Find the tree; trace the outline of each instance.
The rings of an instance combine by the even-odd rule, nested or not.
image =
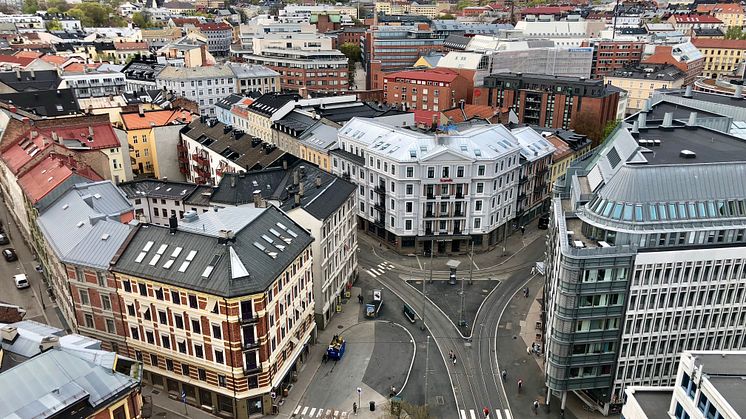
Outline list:
[[[13,7],[10,6],[5,4],[0,4],[0,13],[7,14],[17,14],[19,11]]]
[[[609,121],[604,128],[602,134],[601,141],[603,141],[611,135],[620,123],[620,120],[615,120],[613,121]]]
[[[45,26],[48,31],[58,31],[63,30],[63,28],[59,20],[58,19],[54,19],[52,20],[47,22]]]
[[[354,43],[346,42],[339,47],[339,49],[348,59],[348,63],[354,65],[355,62],[361,61],[361,55],[362,51],[360,46]]]
[[[68,11],[72,7],[68,3],[63,0],[47,0],[46,3],[48,13],[63,13]]]
[[[725,38],[727,39],[742,40],[746,39],[746,33],[744,33],[742,29],[738,27],[733,26],[728,28],[725,34]]]
[[[463,10],[463,9],[472,5],[472,2],[469,0],[459,0],[456,7],[459,10]]]
[[[38,10],[39,9],[37,0],[24,0],[23,8],[22,9],[23,13],[28,14],[35,14]]]
[[[151,16],[149,12],[145,11],[141,12],[137,12],[132,15],[132,23],[136,26],[140,28],[146,28],[150,27],[152,23],[151,20]]]
[[[573,116],[571,121],[570,128],[576,132],[585,135],[593,141],[593,147],[597,146],[603,138],[604,131],[604,127],[599,117],[596,112],[581,111],[581,112]]]
[[[456,19],[455,16],[449,13],[446,13],[439,16],[438,19],[443,20],[454,20]]]

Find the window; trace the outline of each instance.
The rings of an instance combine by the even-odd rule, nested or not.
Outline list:
[[[130,334],[131,338],[136,339],[134,340],[139,340],[139,332],[138,327],[134,326],[130,327]]]
[[[189,306],[192,308],[198,308],[198,301],[196,296],[194,295],[189,295],[188,298],[189,302]]]
[[[163,290],[161,287],[157,287],[153,290],[155,291],[155,295],[158,300],[164,300],[164,297]]]
[[[412,230],[412,220],[405,220],[405,230],[410,231]]]
[[[446,166],[445,165],[442,169],[442,178],[449,178],[450,176],[450,167]]]
[[[112,307],[111,306],[111,301],[109,296],[107,295],[101,295],[101,305],[102,309],[107,311],[111,311]]]
[[[201,334],[201,324],[199,319],[191,319],[191,330],[193,334]]]
[[[131,292],[131,284],[129,280],[125,280],[123,281],[122,282],[123,288],[125,292]]]
[[[412,167],[407,167],[406,170],[406,176],[407,178],[411,178],[414,177],[414,168]]]
[[[152,366],[159,366],[158,359],[157,355],[153,354],[151,354],[150,357],[150,361]]]
[[[140,295],[145,296],[147,296],[147,288],[146,284],[142,283],[139,283],[138,286],[139,291]]]
[[[222,387],[226,387],[226,377],[223,375],[218,375],[218,381],[220,386]],[[232,409],[232,404],[231,407]]]
[[[166,311],[165,313],[165,311],[158,310],[159,321],[160,323],[166,325],[168,324]]]
[[[194,347],[194,355],[199,358],[201,359],[204,358],[204,354],[203,347],[201,344],[196,344],[195,342]]]
[[[181,314],[174,314],[174,324],[176,328],[180,329],[184,329],[184,327],[183,318]]]
[[[433,167],[428,167],[427,170],[427,178],[434,178],[435,168]]]
[[[477,229],[481,228],[481,218],[475,218],[474,221],[474,228]]]
[[[171,347],[170,336],[168,335],[161,335],[161,339],[162,347],[168,349],[172,348]]]
[[[172,290],[171,293],[171,301],[175,304],[181,304],[181,301],[179,291]]]
[[[87,289],[80,289],[79,292],[81,304],[86,306],[90,306],[89,294]]]
[[[173,371],[174,367],[173,365],[173,361],[169,359],[166,359],[166,367],[168,371]]]
[[[485,166],[483,165],[479,165],[478,168],[478,176],[484,176],[485,174]]]
[[[184,364],[181,365],[182,370],[182,374],[186,376],[189,376],[190,371],[189,366],[190,365]]]
[[[405,212],[408,213],[412,213],[413,209],[413,203],[411,202],[406,202],[405,205]]]
[[[476,193],[478,193],[480,194],[484,192],[484,184],[481,182],[480,182],[476,184]]]
[[[482,205],[483,205],[481,200],[477,200],[476,202],[475,200],[475,211],[482,211]]]
[[[462,166],[458,166],[457,169],[457,177],[462,178],[460,177],[464,177],[464,167]]]
[[[406,192],[406,195],[412,195],[413,193],[413,185],[411,184],[407,184],[405,188]]]
[[[105,324],[106,322],[106,330],[109,334],[110,333],[116,334],[116,330],[114,322],[112,319],[106,319]]]
[[[89,313],[84,314],[84,315],[86,327],[93,328],[95,327],[93,319],[93,315]]]
[[[221,326],[217,324],[212,324],[212,334],[214,338],[218,339],[222,339]]]
[[[223,364],[224,362],[224,355],[222,350],[216,349],[214,351],[214,359],[216,363]]]

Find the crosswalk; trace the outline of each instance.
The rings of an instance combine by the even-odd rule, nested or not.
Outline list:
[[[482,410],[475,411],[474,409],[467,410],[461,409],[460,412],[460,419],[474,419],[483,418],[484,414]],[[504,409],[503,411],[497,410],[491,412],[487,419],[512,419],[509,409]]]
[[[386,271],[394,269],[394,265],[389,262],[383,262],[378,264],[375,268],[372,268],[366,269],[366,272],[374,278],[384,274]]]
[[[317,408],[306,406],[297,406],[292,416],[294,419],[347,419],[351,416],[350,412],[330,409]]]

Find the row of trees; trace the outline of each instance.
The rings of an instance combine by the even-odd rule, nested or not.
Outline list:
[[[107,4],[99,3],[83,3],[71,5],[62,0],[46,0],[47,7],[46,11],[51,14],[63,13],[80,20],[83,27],[120,27],[128,25],[126,20],[119,16],[116,10],[118,6],[118,2],[111,2]],[[39,5],[37,0],[24,0],[23,13],[33,14],[40,10]],[[52,29],[60,29],[59,22],[52,21],[48,26]]]

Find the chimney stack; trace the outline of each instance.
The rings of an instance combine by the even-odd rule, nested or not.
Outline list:
[[[634,120],[632,128],[631,133],[633,136],[639,135],[639,122]]]
[[[94,131],[92,127],[93,126],[89,126],[88,128],[89,136],[92,137],[93,137],[94,133]]]
[[[693,90],[692,85],[688,85],[683,96],[683,97],[688,98],[692,98],[693,96]]]
[[[282,165],[283,171],[287,171],[288,167],[287,160],[284,160],[283,158]]]
[[[735,89],[734,98],[738,99],[742,99],[743,97],[743,85],[736,85]]]
[[[262,202],[263,200],[261,194],[261,190],[254,190],[253,193],[253,199],[254,207],[257,208],[262,208]]]
[[[300,206],[301,197],[300,196],[297,192],[294,196],[294,206]]]
[[[646,129],[646,120],[647,114],[644,112],[640,112],[638,115],[638,128],[641,129]]]
[[[320,188],[322,183],[321,180],[321,176],[319,175],[317,175],[315,179],[315,186],[318,188]]]
[[[299,183],[299,174],[297,169],[293,171],[293,185],[297,186]]]
[[[299,186],[299,190],[298,194],[302,197],[304,196],[305,188],[304,183],[300,183]]]
[[[16,74],[17,80],[21,81],[21,73],[20,68],[16,68]]]
[[[696,125],[697,116],[697,112],[690,112],[689,118],[687,123],[687,127],[695,127]]]
[[[175,215],[171,215],[169,218],[169,230],[172,235],[176,233],[178,226],[178,221]]]
[[[664,115],[664,119],[662,124],[661,127],[664,128],[672,128],[673,116],[673,112],[666,112]]]
[[[42,339],[40,343],[39,348],[40,352],[45,352],[50,349],[59,347],[59,338],[56,336],[47,336],[43,338]]]

